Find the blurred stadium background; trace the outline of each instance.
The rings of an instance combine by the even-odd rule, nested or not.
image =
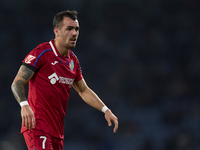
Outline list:
[[[11,93],[10,86],[25,55],[32,49],[40,43],[54,38],[52,23],[53,16],[58,12],[67,9],[79,11],[80,34],[77,47],[73,50],[79,59],[83,70],[83,74],[88,84],[102,99],[112,110],[119,119],[119,131],[115,134],[112,133],[112,128],[108,128],[103,114],[87,105],[82,101],[74,90],[72,90],[65,122],[66,121],[64,150],[200,150],[200,78],[200,0],[151,0],[147,1],[143,0],[75,0],[71,1],[61,0],[54,1],[44,0],[1,0],[0,3],[0,58],[0,85],[1,90],[0,101],[0,150],[26,150],[25,142],[20,132],[21,119],[19,106]]]

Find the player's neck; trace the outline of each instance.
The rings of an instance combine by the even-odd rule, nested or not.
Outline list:
[[[69,49],[67,49],[56,41],[57,40],[54,40],[54,44],[56,48],[62,56],[66,56],[68,53]]]

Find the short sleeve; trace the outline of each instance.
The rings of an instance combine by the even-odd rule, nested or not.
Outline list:
[[[44,54],[45,50],[41,49],[38,47],[37,47],[31,51],[30,52],[25,58],[22,62],[24,65],[28,65],[33,67],[37,69],[35,70],[38,70],[42,67],[44,63],[43,63],[45,60],[44,61],[45,57],[40,57]]]
[[[77,61],[77,71],[76,76],[74,81],[76,82],[82,79],[83,79],[82,70],[81,66],[80,65],[78,58]]]

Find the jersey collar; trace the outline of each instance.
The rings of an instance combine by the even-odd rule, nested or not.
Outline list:
[[[55,55],[55,56],[64,57],[64,56],[61,55],[57,49],[54,44],[54,39],[52,39],[49,43]],[[68,53],[65,57],[68,57],[69,59],[69,51]]]

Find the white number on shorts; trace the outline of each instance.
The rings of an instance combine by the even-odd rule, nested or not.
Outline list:
[[[46,136],[40,136],[40,139],[43,139],[42,146],[43,149],[45,149],[45,144],[47,139]]]

